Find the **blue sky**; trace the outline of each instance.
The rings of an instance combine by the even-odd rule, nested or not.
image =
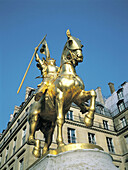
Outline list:
[[[37,84],[41,82],[41,79],[35,79],[40,73],[36,66],[35,59],[33,61],[21,90],[19,94],[16,93],[31,58],[34,52],[34,49],[45,35],[46,33],[48,38],[46,38],[50,51],[51,56],[57,60],[57,65],[60,66],[60,59],[64,45],[67,39],[65,30],[70,29],[71,34],[81,40],[84,46],[83,50],[84,60],[77,68],[77,74],[81,77],[85,84],[85,89],[88,90],[95,89],[99,86],[101,87],[103,95],[107,97],[110,93],[108,85],[108,82],[114,82],[116,90],[120,84],[128,80],[127,76],[128,54],[128,0],[53,0],[10,0],[0,0],[0,118],[0,132],[7,127],[7,124],[10,118],[10,114],[13,113],[15,105],[19,105],[24,101],[25,95],[25,90],[27,86],[36,88]]]

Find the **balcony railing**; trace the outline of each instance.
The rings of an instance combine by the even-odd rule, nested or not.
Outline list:
[[[120,113],[121,112],[117,109],[116,109],[112,112],[111,113],[112,117],[113,117]],[[123,110],[128,109],[128,102],[123,103],[125,104],[125,109]],[[123,112],[123,111],[122,110],[122,112]]]
[[[102,122],[94,121],[93,123],[93,127],[95,127],[103,129],[110,131],[115,131],[114,128],[114,126],[108,124],[108,129],[105,128]],[[75,116],[74,114],[73,119],[74,120],[70,119],[66,119],[68,118],[65,116],[65,120],[74,122],[79,123],[85,124],[84,123],[84,118],[80,116]]]
[[[115,126],[116,131],[119,131],[127,126],[128,126],[128,119],[126,119],[124,124],[123,122],[122,124],[122,122],[119,124]]]
[[[111,113],[109,109],[105,108],[102,109],[104,110],[99,109],[97,105],[95,111],[95,112],[106,116],[111,117]]]

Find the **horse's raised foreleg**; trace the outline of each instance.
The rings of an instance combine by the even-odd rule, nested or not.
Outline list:
[[[62,133],[62,129],[64,122],[64,120],[65,116],[64,118],[63,107],[63,102],[64,104],[63,98],[63,94],[60,90],[56,100],[56,104],[57,116],[57,122],[56,120],[57,124],[57,141],[58,147],[61,146],[62,146],[64,145],[63,140]]]
[[[80,107],[81,110],[79,111],[83,113],[81,114],[83,114],[89,111],[89,107],[85,105],[87,104],[83,103],[85,102],[79,103],[79,101],[74,101],[75,104]]]
[[[95,108],[95,104],[96,94],[94,90],[91,90],[90,93],[91,97],[90,102],[89,112],[85,115],[84,122],[85,123],[87,127],[91,127],[93,124],[94,114]]]
[[[85,111],[87,111],[89,112],[85,115],[84,122],[85,123],[87,127],[91,127],[93,124],[94,114],[95,108],[95,104],[96,94],[94,90],[88,91],[86,91],[82,90],[80,94],[76,97],[75,102],[81,109],[81,110]],[[87,101],[88,100],[90,99],[90,106],[88,107],[83,105],[82,103]],[[85,106],[85,110],[84,109]]]

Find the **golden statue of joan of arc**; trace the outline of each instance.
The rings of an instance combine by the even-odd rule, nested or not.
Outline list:
[[[61,57],[61,61],[59,69],[56,65],[56,60],[50,57],[48,46],[45,39],[47,37],[45,36],[36,48],[22,81],[17,93],[18,93],[22,85],[31,63],[34,57],[36,58],[37,66],[41,72],[41,77],[42,75],[43,81],[38,86],[37,91],[35,95],[35,100],[29,109],[29,114],[28,118],[29,124],[29,136],[27,142],[30,145],[34,145],[33,151],[34,157],[39,157],[46,154],[52,142],[52,138],[56,124],[57,126],[57,136],[56,141],[58,146],[58,150],[62,151],[67,151],[71,149],[72,151],[72,145],[68,145],[65,150],[65,144],[63,138],[62,128],[65,121],[65,116],[69,110],[73,101],[79,108],[83,115],[85,113],[84,123],[87,127],[91,127],[93,124],[95,105],[96,94],[94,90],[86,91],[84,89],[85,87],[83,82],[76,72],[76,67],[79,63],[83,62],[83,57],[82,50],[83,46],[78,38],[72,36],[68,29],[66,33],[67,37],[67,40],[64,47]],[[44,135],[45,140],[44,147],[41,153],[42,146],[41,148],[41,140],[35,138],[35,134],[39,129]],[[37,52],[39,47],[42,43],[42,47],[39,51],[47,57],[41,59],[40,58]],[[86,106],[86,102],[90,99],[89,106]],[[92,145],[87,148],[98,148]]]
[[[35,49],[36,53],[35,52],[35,57],[37,64],[38,69],[41,71],[41,75],[43,79],[43,81],[37,86],[39,89],[35,97],[35,99],[37,102],[40,98],[45,92],[53,78],[57,76],[58,67],[56,65],[56,60],[54,60],[54,59],[50,57],[50,54],[48,46],[46,40],[44,40],[42,44],[42,46],[40,50],[40,53],[45,55],[46,56],[46,60],[43,56],[42,61],[40,58],[37,52],[38,50],[37,46]]]

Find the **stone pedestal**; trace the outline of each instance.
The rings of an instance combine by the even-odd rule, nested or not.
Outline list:
[[[113,163],[112,164],[112,159],[110,155],[107,153],[103,151],[96,148],[94,149],[76,149],[59,153],[56,155],[54,151],[41,158],[30,167],[29,170],[87,170],[117,170],[118,168],[117,169]]]

